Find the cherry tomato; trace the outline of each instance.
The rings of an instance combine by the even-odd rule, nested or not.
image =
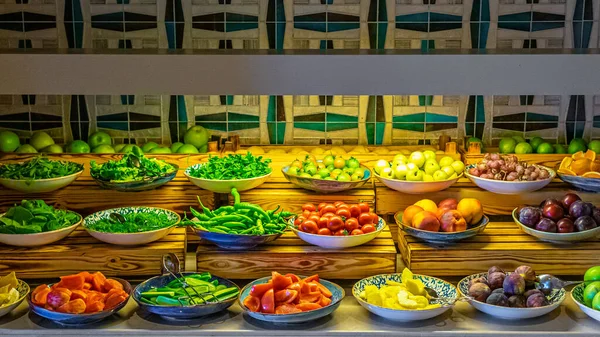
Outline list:
[[[332,232],[327,228],[320,228],[318,232],[319,235],[326,235],[331,236],[332,234]]]
[[[311,220],[305,220],[301,225],[301,227],[302,231],[308,233],[313,234],[317,234],[317,233],[319,229],[316,223],[317,222],[315,222]]]
[[[355,218],[348,218],[345,222],[345,229],[349,232],[351,232],[356,229],[359,229],[359,223],[357,219]]]
[[[340,208],[334,213],[337,215],[343,218],[347,218],[346,219],[351,217],[351,213],[349,209],[344,208]]]
[[[304,216],[298,216],[294,221],[294,225],[297,227],[301,225],[306,219]]]
[[[320,217],[317,223],[317,224],[320,229],[327,228],[329,220],[329,217],[322,216],[324,217]]]
[[[329,203],[323,202],[318,205],[317,210],[319,211],[327,205]]]
[[[311,211],[316,211],[316,208],[314,204],[310,203],[307,203],[303,205],[302,208],[303,211],[307,210],[313,212]]]
[[[339,206],[338,205],[337,209],[348,209],[349,211],[350,206],[346,204],[343,204]]]
[[[306,210],[305,209],[302,213],[302,215],[306,218],[308,218],[309,214],[310,216],[310,211]]]
[[[366,234],[366,233],[370,233],[375,231],[376,230],[374,226],[371,224],[367,224],[363,226],[362,225],[361,231],[362,229],[362,232]]]
[[[336,215],[334,214],[336,213],[329,212],[324,214],[321,216],[329,218]]]
[[[337,209],[338,208],[342,205],[345,205],[345,203],[341,201],[338,201],[334,203],[334,205]]]
[[[371,216],[373,221],[373,224],[377,224],[379,220],[379,218],[377,214],[372,212],[368,214],[372,215]]]
[[[330,204],[328,204],[319,211],[321,215],[325,214],[326,213],[330,213],[328,212],[335,213],[336,211],[336,207],[334,205]]]
[[[309,220],[313,221],[318,224],[319,220],[320,220],[320,216],[318,215],[313,214],[309,216],[307,220]]]
[[[350,209],[351,217],[358,218],[361,212],[360,206],[357,204],[353,204],[348,208]]]
[[[345,225],[341,217],[337,216],[334,216],[329,219],[328,227],[332,232],[336,232],[344,228]]]
[[[354,229],[351,233],[350,235],[362,235],[365,233],[360,229]]]
[[[372,224],[373,222],[373,220],[370,214],[368,213],[361,213],[358,219],[359,223],[363,226],[368,224]]]
[[[348,232],[344,229],[342,229],[334,233],[334,236],[347,236],[348,234]]]
[[[360,207],[361,211],[361,213],[365,213],[370,211],[370,208],[368,204],[363,202],[358,205]]]

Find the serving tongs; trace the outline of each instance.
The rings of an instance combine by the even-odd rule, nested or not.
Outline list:
[[[182,306],[191,305],[203,304],[210,303],[216,303],[221,302],[211,293],[201,293],[187,283],[184,276],[181,272],[180,261],[178,257],[173,253],[169,253],[162,256],[162,263],[163,273],[166,271],[177,280],[179,281],[183,289],[187,296],[181,296],[177,299]],[[187,289],[192,289],[193,293],[198,297],[204,301],[202,303],[198,303],[192,294]]]

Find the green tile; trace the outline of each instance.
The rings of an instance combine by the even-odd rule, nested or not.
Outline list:
[[[308,130],[325,132],[326,128],[325,123],[323,122],[294,122],[294,128],[303,129]]]
[[[404,122],[413,123],[421,123],[425,122],[426,114],[425,112],[421,112],[423,113],[418,113],[414,114],[399,116],[393,116],[392,121],[395,123],[400,122],[400,123]]]
[[[425,116],[425,122],[430,123],[457,123],[458,121],[458,117],[456,116],[451,116],[427,112]]]
[[[425,125],[421,123],[393,123],[393,128],[396,129],[411,131],[424,132],[425,130]]]
[[[231,122],[259,122],[259,116],[244,114],[232,112],[228,112],[228,121]]]

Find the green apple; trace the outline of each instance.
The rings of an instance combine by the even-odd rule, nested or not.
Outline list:
[[[408,163],[406,164],[408,171],[418,170],[419,168],[416,164],[412,163]]]
[[[20,146],[20,142],[19,138],[17,134],[11,131],[1,131],[0,134],[0,152],[13,152]]]
[[[594,281],[586,286],[584,289],[583,296],[583,300],[586,305],[586,306],[591,307],[596,295],[600,292],[600,281]]]
[[[377,161],[374,167],[374,169],[376,173],[381,175],[381,171],[386,168],[390,168],[390,164],[385,160],[381,159]]]
[[[391,167],[387,167],[382,170],[381,169],[380,175],[385,178],[393,179],[394,177],[394,172]]]
[[[351,176],[348,174],[344,172],[340,173],[337,178],[338,181],[347,182],[351,181]]]
[[[102,144],[102,145],[97,146],[92,149],[92,153],[114,153],[117,151],[110,145],[106,144]],[[125,145],[123,144],[118,144],[121,145]]]
[[[424,165],[423,168],[426,174],[431,175],[438,170],[440,170],[440,166],[435,159],[428,159],[426,160]]]
[[[591,307],[595,310],[600,310],[600,295],[598,294],[597,293],[592,302],[592,306]]]
[[[330,171],[326,168],[323,168],[319,170],[318,169],[317,174],[321,177],[319,178],[324,178],[330,175]]]
[[[417,167],[422,168],[425,162],[425,157],[423,153],[419,151],[414,151],[416,152],[412,152],[409,157],[409,162],[414,163]]]
[[[182,154],[196,154],[200,152],[198,150],[194,145],[190,144],[185,144],[182,146],[178,148],[177,153]]]
[[[426,161],[431,159],[435,160],[436,158],[436,154],[435,152],[430,150],[427,150],[423,152],[423,154],[425,157]]]
[[[110,136],[110,135],[105,132],[97,131],[88,137],[88,141],[90,148],[94,149],[95,148],[101,145],[110,145],[112,144],[112,140]]]
[[[36,149],[36,151],[38,151],[55,143],[54,140],[45,132],[39,131],[34,133],[30,139],[30,145]]]
[[[168,154],[172,153],[170,148],[168,147],[162,147],[158,146],[160,147],[156,147],[150,150],[149,153],[160,154]]]
[[[426,182],[430,182],[434,181],[434,179],[432,175],[428,174],[424,174],[423,177],[423,181]]]
[[[118,152],[123,153],[131,153],[136,145],[132,144],[128,144],[121,148],[122,149]]]
[[[407,175],[408,171],[407,165],[404,164],[400,164],[396,166],[394,170],[394,178],[400,180],[405,180]]]
[[[456,179],[458,176],[456,172],[455,172],[451,175],[450,175],[448,179]]]
[[[322,179],[322,177],[318,174],[316,174],[312,176],[312,178],[317,179]]]
[[[358,174],[362,177],[364,177],[365,173],[365,169],[364,169],[361,167],[355,169],[353,174]],[[329,171],[331,171],[330,169]]]
[[[182,142],[176,142],[172,144],[170,148],[172,152],[172,153],[176,153],[179,148],[184,145]]]
[[[160,146],[157,143],[153,142],[148,142],[141,147],[144,152],[148,152],[153,149]]]
[[[455,174],[455,172],[452,166],[444,166],[440,169],[443,171],[449,176],[451,176],[454,172]]]
[[[451,165],[455,172],[455,173],[459,174],[463,172],[465,168],[465,166],[463,162],[459,160],[455,160]]]
[[[63,153],[63,150],[61,146],[57,144],[53,144],[43,149],[39,152],[46,153]]]
[[[121,152],[122,150],[122,149],[128,144],[116,144],[114,147],[115,152],[120,153],[123,153]]]
[[[354,181],[359,181],[363,179],[364,177],[362,175],[358,174],[356,172],[351,175],[351,180]]]
[[[312,178],[312,176],[310,174],[306,173],[302,172],[304,173],[300,173],[299,176],[300,177]]]
[[[450,166],[455,160],[452,157],[446,156],[442,158],[441,159],[439,162],[440,167]]]
[[[66,145],[65,150],[69,153],[90,153],[90,146],[84,141],[80,140],[76,140]]]
[[[443,181],[447,180],[449,176],[448,175],[446,172],[440,169],[441,170],[436,171],[433,175],[433,179],[436,181]]]
[[[289,175],[295,176],[299,174],[299,168],[296,166],[292,166],[288,168],[287,173]]]
[[[18,153],[37,153],[37,150],[32,146],[28,144],[23,144],[25,145],[22,145],[18,148],[17,148],[15,152]]]
[[[184,135],[184,143],[189,145],[193,145],[197,149],[207,144],[210,136],[208,131],[203,127],[199,125],[196,125],[189,128]],[[190,150],[192,148],[187,148]],[[196,153],[198,152],[193,152]]]
[[[406,164],[408,160],[406,156],[402,154],[398,154],[393,158],[392,162],[397,165],[400,164]]]
[[[206,144],[202,145],[202,146],[198,148],[199,153],[207,153],[208,151],[208,146],[209,145]]]
[[[408,172],[406,176],[406,180],[409,181],[423,181],[424,173],[424,171],[420,170],[416,169],[418,170],[413,170]]]

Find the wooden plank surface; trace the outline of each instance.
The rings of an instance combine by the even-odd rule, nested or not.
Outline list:
[[[271,271],[290,272],[302,274],[312,274],[317,273],[325,278],[336,279],[358,279],[375,274],[396,272],[396,249],[390,231],[386,228],[377,238],[361,246],[338,250],[329,250],[311,245],[301,240],[293,232],[287,232],[276,241],[247,251],[228,251],[209,244],[199,246],[197,252],[197,267],[199,271],[208,271],[222,277],[237,279],[253,279],[270,275]]]
[[[598,264],[599,260],[597,253],[600,248],[600,239],[571,244],[557,244],[544,242],[523,232],[512,222],[491,222],[483,233],[471,238],[452,245],[443,246],[431,245],[402,232],[398,234],[398,244],[404,262],[414,273],[424,273],[435,276],[465,276],[486,270],[493,265],[498,265],[507,270],[513,269],[520,265],[530,265],[539,273],[549,273],[559,275],[581,275],[590,267]]]
[[[56,243],[40,247],[29,248],[0,245],[0,274],[4,274],[10,271],[15,271],[20,278],[30,279],[53,278],[84,270],[91,271],[101,271],[107,275],[125,277],[154,276],[161,274],[162,255],[169,253],[175,253],[181,261],[185,261],[186,246],[185,229],[177,227],[171,234],[156,242],[141,246],[120,246],[104,243],[90,236],[83,228],[79,227],[66,238]]]

